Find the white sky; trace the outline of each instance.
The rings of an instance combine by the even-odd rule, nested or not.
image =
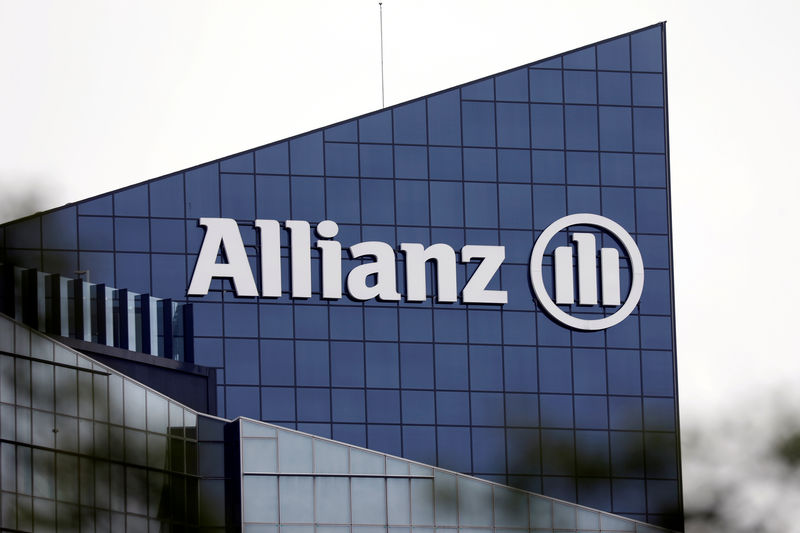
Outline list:
[[[800,344],[796,317],[800,291],[800,248],[792,238],[800,193],[797,148],[800,113],[800,47],[795,43],[800,2],[492,1],[385,0],[384,5],[386,104],[390,105],[655,23],[667,20],[670,130],[680,398],[684,424],[691,424],[734,401],[738,406],[752,393],[796,388],[800,375]],[[378,6],[376,0],[237,2],[140,0],[136,2],[0,0],[0,185],[7,196],[29,185],[45,192],[47,208],[135,183],[380,108]]]

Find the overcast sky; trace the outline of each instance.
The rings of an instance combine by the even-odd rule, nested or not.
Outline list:
[[[384,7],[386,105],[394,104],[648,25],[666,20],[680,400],[684,423],[692,423],[733,401],[738,404],[754,392],[796,389],[800,373],[797,309],[800,298],[800,251],[793,220],[800,198],[798,159],[799,90],[798,2],[665,2],[439,1],[385,0]],[[378,5],[375,0],[281,2],[155,1],[0,1],[0,185],[7,197],[27,186],[39,188],[48,208],[125,186],[378,109],[381,104]]]

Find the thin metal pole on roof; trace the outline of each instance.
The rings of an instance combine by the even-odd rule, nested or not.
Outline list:
[[[379,1],[380,32],[380,45],[381,67],[381,90],[382,108],[385,108],[385,100],[384,77],[384,69],[383,34],[382,11],[382,3],[383,2]]]

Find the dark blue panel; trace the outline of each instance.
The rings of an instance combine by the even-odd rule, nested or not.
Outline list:
[[[224,353],[223,348],[222,339],[218,338],[194,338],[194,350],[195,364],[212,367],[224,367],[223,357]]]
[[[633,185],[633,157],[629,154],[607,153],[600,153],[600,165],[603,185]]]
[[[492,149],[472,148],[464,148],[463,153],[464,177],[467,180],[482,181],[494,181],[497,176],[497,169],[496,150]]]
[[[663,153],[665,149],[665,135],[664,114],[663,109],[657,108],[634,108],[634,143],[636,151],[643,152],[652,152]]]
[[[296,370],[297,384],[301,386],[328,386],[330,381],[329,364],[328,342],[324,341],[295,341]]]
[[[531,179],[531,158],[529,150],[497,150],[498,166],[498,177],[500,181],[529,183]]]
[[[629,108],[611,107],[601,107],[599,111],[600,119],[600,146],[601,150],[617,151],[632,151],[631,116]]]
[[[469,394],[466,392],[458,392],[436,391],[436,403],[437,423],[448,425],[469,425]]]
[[[461,142],[461,113],[459,92],[457,89],[427,98],[428,120],[429,144],[456,145]]]
[[[495,88],[497,100],[502,100],[528,102],[528,76],[527,78],[528,69],[525,68],[506,73],[495,77]]]
[[[397,181],[396,186],[397,218],[397,224],[420,225],[428,225],[429,221],[428,216],[429,212],[428,193],[428,183],[423,181]],[[381,207],[385,209],[385,203]]]
[[[220,216],[219,196],[219,177],[217,164],[210,164],[186,172],[186,202],[187,216],[191,218],[208,217],[216,217]]]
[[[367,421],[373,423],[400,423],[400,399],[398,390],[381,390],[367,389]]]
[[[544,104],[533,104],[531,107],[531,120],[533,129],[532,148],[557,149],[563,149],[564,145],[564,109],[562,105]]]
[[[291,213],[293,219],[315,221],[322,218],[324,214],[325,202],[325,181],[319,178],[307,177],[291,177],[291,204],[292,208]]]
[[[118,217],[114,219],[115,223],[115,231],[116,249],[120,251],[139,251],[146,252],[150,250],[149,227],[147,219],[137,218],[126,218]]]
[[[602,214],[617,222],[630,231],[635,228],[635,214],[633,189],[629,188],[604,188],[602,191]]]
[[[503,385],[502,352],[499,347],[491,346],[476,346],[472,345],[469,350],[470,378],[470,388],[473,390],[487,390],[492,391],[501,390]]]
[[[435,359],[436,387],[439,389],[449,389],[464,390],[468,388],[469,381],[468,376],[467,351],[465,345],[435,345]]]
[[[507,429],[506,432],[509,470],[518,474],[538,474],[541,472],[540,463],[540,444],[539,431],[536,429]]]
[[[294,352],[293,342],[289,340],[261,340],[260,345],[261,375],[261,385],[278,385],[291,386],[295,384],[295,375]]]
[[[360,210],[358,180],[354,179],[334,178],[326,180],[326,197],[327,217],[339,223],[358,223],[360,220]]]
[[[569,349],[563,348],[540,348],[538,351],[539,367],[540,389],[543,392],[572,392],[571,358]]]
[[[284,142],[260,149],[255,152],[256,168],[256,173],[271,174],[289,174],[289,158],[288,143]]]
[[[331,417],[330,392],[328,389],[305,388],[297,387],[297,417],[298,421],[314,422],[329,422]]]
[[[641,398],[633,397],[629,397],[609,396],[609,402],[610,428],[621,430],[642,430],[642,403]]]
[[[622,105],[631,105],[631,78],[628,73],[614,72],[598,72],[598,84],[599,104]]]
[[[391,111],[382,111],[363,118],[359,119],[359,133],[361,142],[392,143],[392,116]]]
[[[634,105],[651,106],[662,106],[664,101],[663,96],[663,77],[659,74],[633,74],[633,101]]]
[[[662,270],[646,270],[645,278],[647,281],[644,286],[644,291],[639,306],[640,312],[650,314],[666,314],[670,313],[671,307],[671,297],[670,276],[668,271]]]
[[[328,307],[324,306],[311,305],[301,306],[299,305],[294,307],[295,338],[316,339],[327,338],[327,329]]]
[[[629,48],[630,48],[629,38],[625,36],[597,45],[597,67],[601,70],[630,70]]]
[[[436,464],[436,437],[435,428],[423,426],[403,426],[403,456],[409,459],[421,462],[425,464]]]
[[[662,68],[662,51],[661,47],[662,43],[661,26],[657,26],[647,30],[633,34],[631,37],[632,70],[639,71],[651,71],[660,72]]]
[[[539,425],[539,407],[538,396],[534,394],[505,394],[506,424],[508,426],[535,427]]]
[[[644,457],[643,438],[641,432],[622,432],[612,431],[610,433],[612,468],[612,475],[616,476],[637,477],[642,477],[644,474]]]
[[[607,400],[605,396],[574,396],[575,424],[576,428],[589,429],[608,429],[608,411]],[[605,434],[602,438],[606,439]]]
[[[566,145],[567,149],[582,150],[596,150],[598,145],[597,136],[597,112],[595,107],[567,105],[565,108],[565,113]]]
[[[185,240],[185,226],[183,220],[155,219],[150,219],[150,238],[151,248],[153,252],[162,252],[183,253],[186,251]]]
[[[52,249],[68,249],[73,250],[77,248],[77,228],[76,209],[74,206],[60,209],[43,215],[41,219],[42,247]],[[22,244],[26,247],[34,246],[38,240],[38,236],[32,230],[23,234],[16,244]],[[32,222],[29,226],[33,226],[36,222]],[[9,230],[10,236],[13,230]],[[33,237],[29,241],[28,237]],[[9,246],[13,245],[9,242]],[[30,228],[34,230],[37,228]]]
[[[358,142],[358,136],[357,121],[350,121],[339,125],[328,128],[324,131],[324,135],[325,141]]]
[[[356,445],[357,446],[365,447],[367,443],[366,438],[366,426],[361,424],[333,424],[333,435],[334,439]]]
[[[395,388],[399,387],[399,369],[398,348],[396,344],[376,343],[366,343],[366,383],[367,387],[380,387]]]
[[[493,78],[478,81],[470,84],[462,88],[462,99],[487,100],[492,100],[494,97],[494,89]]]
[[[291,211],[289,178],[282,176],[256,176],[256,209],[257,217],[263,219],[287,220],[291,218]]]
[[[416,388],[429,389],[433,388],[433,348],[431,344],[403,343],[400,347],[401,386],[405,388]]]
[[[118,253],[116,256],[116,279],[115,283],[120,286],[141,294],[145,293],[149,293],[151,284],[150,275],[150,256],[147,254],[123,253]]]
[[[219,317],[223,314],[222,304],[193,302],[193,317],[195,329],[197,335],[206,336],[222,337],[222,322]],[[153,256],[154,264],[156,258],[160,256]],[[154,275],[158,272],[154,270]]]
[[[363,338],[362,307],[341,307],[329,306],[330,322],[330,336],[332,339],[351,340],[359,340]]]
[[[632,350],[608,350],[608,381],[609,393],[614,394],[632,394],[636,395],[641,394],[639,356],[639,352]]]
[[[664,187],[666,184],[666,165],[664,155],[636,154],[635,159],[636,183],[639,186],[647,186]]]
[[[667,236],[649,235],[639,235],[637,238],[637,243],[642,254],[645,267],[660,268],[669,268],[669,246]]]
[[[261,400],[263,420],[275,422],[282,421],[292,421],[296,420],[295,405],[295,388],[281,388],[261,387]]]
[[[428,173],[427,148],[420,146],[395,146],[395,153],[396,176],[399,178],[414,178],[427,179]]]
[[[566,103],[594,104],[597,102],[597,97],[596,76],[594,71],[574,71],[568,70],[564,72],[564,97]]]
[[[352,387],[364,387],[364,349],[362,343],[348,342],[331,342],[330,348],[331,358],[331,377],[333,386]]]
[[[552,429],[548,429],[541,432],[542,446],[542,462],[544,474],[559,475],[574,475],[574,463],[572,459],[574,455],[574,444],[573,431]]]
[[[226,417],[231,418],[242,416],[258,419],[260,418],[259,405],[259,391],[258,387],[230,386],[226,388]]]
[[[79,256],[79,268],[82,270],[88,270],[92,281],[96,283],[105,283],[112,286],[116,285],[114,273],[114,257],[112,253],[94,252],[81,252]]]
[[[642,370],[643,392],[646,395],[673,396],[674,392],[674,385],[672,355],[671,352],[643,351],[642,354]]]
[[[44,272],[57,273],[68,276],[73,275],[78,268],[78,252],[68,252],[50,251],[44,250],[42,253],[42,268]],[[30,252],[17,251],[13,253],[19,253],[26,254]],[[38,256],[38,252],[31,252],[33,256]],[[22,263],[15,264],[25,264],[24,260]],[[12,257],[11,252],[8,257]],[[35,265],[36,259],[33,259]]]
[[[604,350],[582,349],[574,349],[573,354],[574,376],[574,388],[576,393],[589,394],[606,394],[606,379],[605,356]]]
[[[576,431],[576,444],[577,472],[578,476],[608,476],[610,471],[608,433],[604,431]],[[603,482],[608,486],[608,481]]]
[[[533,313],[521,312],[503,312],[503,339],[505,344],[520,345],[535,345],[535,316]]]
[[[325,143],[325,167],[327,176],[359,176],[358,144],[330,143]]]
[[[79,230],[79,241],[82,250],[113,250],[114,246],[113,242],[114,236],[113,219],[109,217],[86,217],[82,216],[78,218]]]
[[[471,457],[470,432],[469,428],[453,427],[437,427],[439,467],[463,472],[471,470]]]
[[[566,69],[595,69],[595,47],[592,46],[567,54],[563,56],[563,67]]]
[[[506,470],[505,463],[505,454],[504,431],[500,428],[473,428],[472,433],[473,472],[492,474],[504,474]]]
[[[613,505],[613,512],[618,513],[633,513],[640,512],[646,508],[645,498],[646,493],[644,480],[638,479],[612,479]]]
[[[101,197],[85,201],[78,204],[78,214],[83,215],[105,215],[109,216],[113,214],[112,197],[111,195],[106,195]]]
[[[540,150],[534,150],[532,158],[533,160],[533,181],[536,183],[563,183],[565,179],[565,173],[564,152],[560,151]]]
[[[331,392],[333,420],[335,422],[365,422],[365,393],[363,389],[338,389],[334,388]]]
[[[666,193],[664,190],[644,189],[638,189],[636,192],[637,214],[637,231],[645,233],[656,233],[667,234],[667,212]]]
[[[543,427],[556,428],[570,428],[574,426],[573,413],[573,397],[570,395],[557,395],[543,394],[539,397],[541,413],[541,423]]]
[[[469,340],[473,343],[500,344],[502,335],[501,322],[501,315],[499,311],[492,311],[468,310],[469,322]]]
[[[456,180],[460,180],[462,176],[462,156],[460,148],[435,147],[429,147],[429,153],[430,179]]]
[[[259,330],[261,338],[292,338],[294,334],[293,325],[293,314],[291,306],[272,303],[260,306],[259,317]]]
[[[568,213],[596,213],[600,212],[600,189],[597,187],[583,186],[567,186]]]
[[[323,157],[322,132],[316,132],[291,140],[289,144],[289,149],[292,174],[323,175]]]
[[[462,187],[461,183],[430,182],[431,205],[436,207],[431,212],[431,224],[439,226],[452,226],[461,227],[464,222],[463,216]]]
[[[530,101],[535,102],[562,103],[562,72],[559,70],[552,70],[530,69]]]
[[[226,384],[247,385],[257,385],[259,381],[259,356],[258,341],[254,339],[225,339],[224,343],[225,351],[225,374]],[[230,403],[227,406],[228,416],[235,414],[231,410],[232,407]],[[238,413],[233,416],[241,416]]]
[[[502,147],[523,148],[530,148],[529,104],[503,103],[496,104],[497,110],[497,144]]]
[[[252,152],[245,153],[227,158],[220,161],[220,170],[223,172],[254,173],[254,156]]]
[[[464,144],[471,146],[495,146],[495,129],[494,106],[492,103],[484,102],[462,102],[462,108]]]
[[[117,216],[146,216],[149,214],[148,195],[148,187],[146,183],[138,186],[120,191],[114,194],[114,214]]]
[[[536,352],[534,348],[527,348],[507,347],[504,349],[505,369],[505,391],[528,392],[537,392],[538,373]]]
[[[402,394],[402,415],[404,424],[435,424],[435,413],[431,408],[434,404],[434,395],[432,391],[404,391]]]
[[[466,311],[462,310],[435,309],[434,312],[434,337],[437,342],[466,342],[466,330],[467,318]]]
[[[368,425],[367,430],[368,444],[371,449],[394,455],[401,455],[402,451],[401,444],[401,432],[399,426]]]
[[[368,307],[365,311],[365,336],[366,340],[394,341],[398,340],[397,309],[393,308]]]
[[[432,325],[433,327],[432,312],[428,309],[413,309],[399,308],[400,334],[400,340],[407,341],[417,341],[421,342],[433,340]]]
[[[665,478],[675,478],[677,474],[676,449],[675,434],[668,434],[645,433],[645,464],[649,476]]]
[[[393,110],[394,126],[394,142],[405,144],[426,144],[426,107],[424,99],[398,107]]]
[[[593,152],[571,152],[567,152],[566,164],[567,172],[567,182],[571,184],[599,184],[599,165],[598,154]]]
[[[389,178],[393,177],[393,168],[392,147],[388,145],[376,145],[362,144],[360,147],[360,166],[361,176],[368,177]]]
[[[504,398],[502,393],[476,392],[470,393],[471,416],[472,424],[476,425],[493,426],[504,426]]]
[[[466,225],[469,227],[478,227],[493,228],[497,227],[498,220],[497,205],[497,185],[481,183],[464,183],[465,194],[466,216]]]
[[[675,431],[675,404],[673,399],[669,398],[643,398],[644,416],[644,426],[647,431]],[[674,450],[674,445],[670,450]]]
[[[169,255],[155,254],[151,256],[152,270],[152,295],[161,298],[174,298],[181,299],[186,297],[187,284],[185,256],[181,255]],[[219,318],[217,315],[215,322],[219,323]]]

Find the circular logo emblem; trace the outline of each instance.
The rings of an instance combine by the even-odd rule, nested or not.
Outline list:
[[[567,215],[555,221],[543,231],[537,240],[531,253],[530,264],[530,278],[535,296],[543,308],[552,318],[565,325],[580,330],[594,331],[605,329],[618,324],[630,314],[638,303],[642,293],[644,281],[644,268],[641,254],[633,238],[621,225],[603,216],[586,213]],[[550,241],[559,232],[573,225],[593,226],[601,229],[612,235],[624,247],[630,261],[632,276],[630,290],[624,302],[612,315],[597,319],[585,319],[574,317],[561,309],[547,292],[544,284],[542,266],[545,251]],[[612,249],[616,269],[602,265],[603,271],[602,276],[605,290],[607,281],[609,286],[615,287],[618,294],[619,280],[618,257],[616,249]],[[572,290],[572,252],[569,248],[567,259],[563,263],[568,269],[568,283],[570,294]],[[596,260],[592,236],[591,267],[595,265]],[[591,278],[588,283],[596,284],[595,273],[593,269],[590,274]],[[579,272],[582,260],[580,242],[578,252]],[[578,234],[572,237],[578,242]],[[596,285],[591,288],[596,294]],[[555,264],[560,262],[556,256]],[[556,283],[559,281],[557,272]],[[579,278],[579,283],[585,281]],[[618,278],[612,279],[613,274]]]

